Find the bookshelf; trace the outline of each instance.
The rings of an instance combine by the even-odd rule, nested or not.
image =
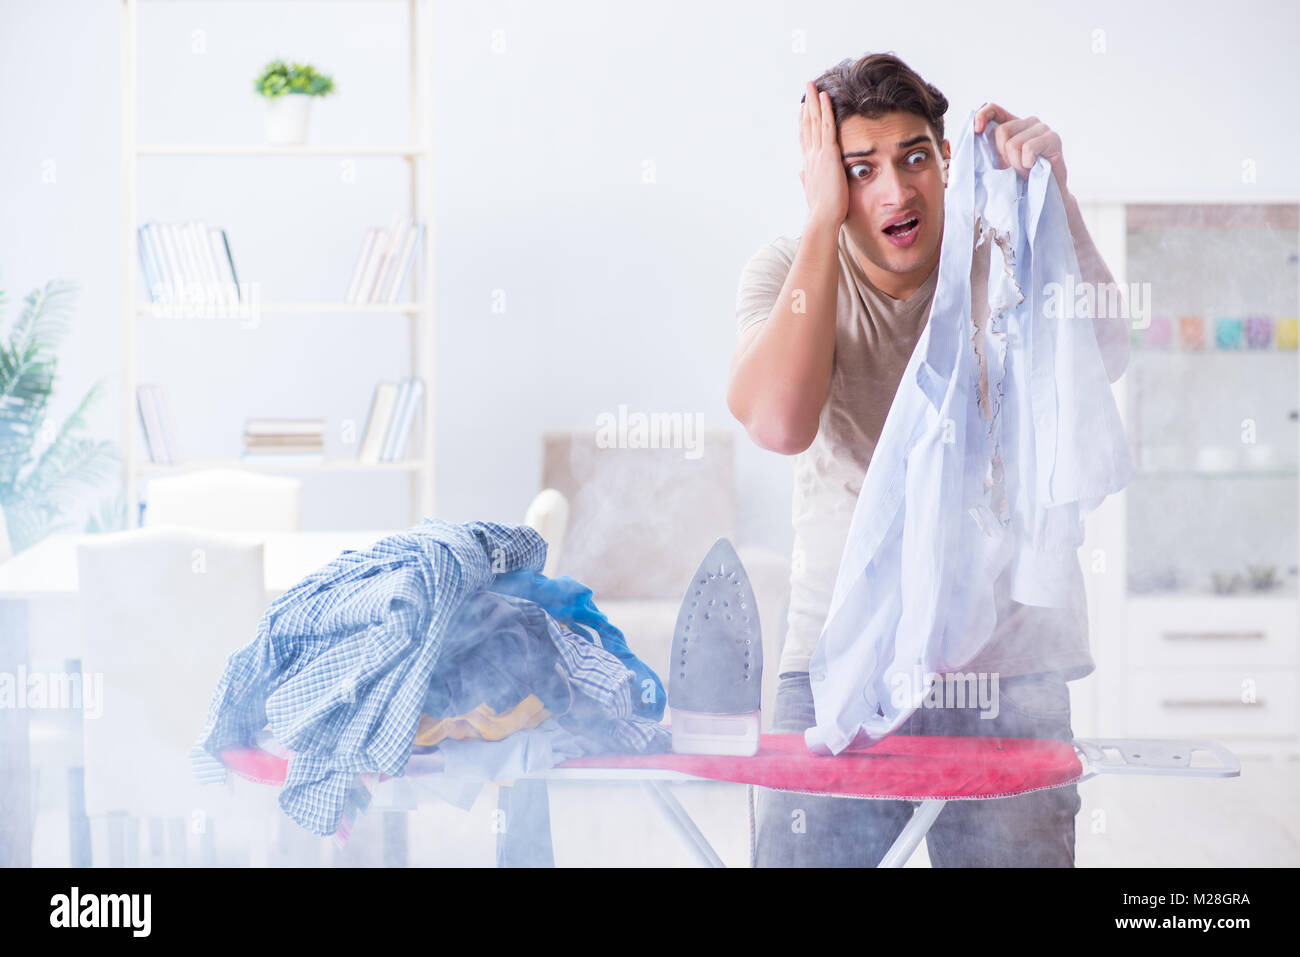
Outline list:
[[[123,376],[121,402],[123,484],[130,528],[139,524],[143,478],[210,468],[234,468],[285,473],[405,473],[408,477],[409,521],[413,524],[434,513],[434,411],[435,289],[432,123],[433,83],[432,75],[433,27],[432,0],[388,0],[406,6],[410,65],[408,143],[272,145],[256,143],[138,143],[137,135],[139,8],[176,0],[120,0],[122,191],[121,307]],[[424,380],[423,412],[415,418],[409,457],[403,461],[368,463],[356,460],[367,409],[357,409],[358,435],[353,453],[316,462],[247,462],[237,458],[188,458],[176,464],[153,463],[147,454],[137,409],[137,348],[147,326],[139,321],[144,318],[173,318],[190,324],[198,336],[207,324],[241,321],[228,315],[196,316],[148,301],[140,293],[137,227],[145,221],[136,205],[141,158],[274,160],[309,162],[316,158],[374,157],[392,159],[397,174],[407,177],[408,214],[427,228],[420,255],[410,273],[410,302],[383,304],[334,301],[259,301],[256,320],[278,322],[320,316],[357,317],[391,316],[407,325],[407,376]],[[374,219],[381,223],[391,210],[376,210]],[[328,0],[304,0],[304,9]]]

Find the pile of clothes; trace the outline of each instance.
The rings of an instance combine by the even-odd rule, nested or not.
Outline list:
[[[427,518],[419,525],[381,540],[364,551],[347,550],[269,605],[251,642],[231,655],[213,697],[204,728],[191,754],[196,778],[224,782],[223,750],[259,746],[290,757],[278,803],[293,820],[317,835],[346,834],[351,821],[369,804],[369,785],[378,775],[401,776],[413,754],[438,751],[450,776],[483,781],[507,780],[583,754],[664,751],[672,744],[669,730],[661,724],[666,698],[660,678],[632,653],[621,633],[596,609],[591,590],[571,578],[541,576],[547,545],[534,529],[479,522],[458,525]]]

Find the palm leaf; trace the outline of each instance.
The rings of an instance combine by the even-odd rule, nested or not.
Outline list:
[[[27,458],[41,424],[44,420],[53,385],[55,370],[55,361],[34,359],[30,348],[25,356],[0,344],[0,498],[4,497],[5,489],[15,483],[22,464]]]
[[[35,346],[40,351],[53,348],[71,327],[69,319],[76,286],[73,282],[61,280],[51,280],[43,287],[33,291],[25,298],[23,309],[15,325],[11,338],[16,343],[15,348],[20,352],[26,352],[29,346]]]
[[[16,552],[55,531],[73,527],[69,521],[57,522],[58,518],[74,508],[80,495],[87,486],[95,486],[115,473],[109,465],[113,458],[113,443],[66,437],[56,443],[59,447],[57,457],[51,458],[43,457],[43,466],[18,488],[13,500],[5,504],[6,513],[17,517],[17,521],[11,524],[11,538]]]
[[[43,421],[53,385],[56,361],[52,348],[66,332],[75,284],[54,279],[28,295],[24,301],[24,307],[7,344],[0,344],[0,498],[17,482],[20,469]]]
[[[64,517],[86,485],[96,485],[113,476],[118,455],[114,443],[87,438],[86,411],[99,395],[102,383],[95,383],[65,420],[43,451],[33,461],[38,434],[46,419],[57,370],[56,345],[68,331],[75,284],[56,280],[30,293],[5,342],[0,342],[0,507],[4,508],[13,548],[18,552],[54,532],[73,528]]]
[[[15,483],[14,492],[19,497],[42,497],[52,502],[56,497],[71,491],[78,485],[92,485],[113,475],[112,463],[117,457],[114,443],[107,441],[97,441],[78,435],[84,428],[69,416],[54,439],[31,468]]]

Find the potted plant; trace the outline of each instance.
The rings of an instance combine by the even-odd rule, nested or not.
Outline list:
[[[18,553],[55,531],[69,530],[68,513],[74,510],[77,486],[94,488],[114,478],[119,455],[114,443],[94,440],[87,435],[86,412],[96,399],[102,383],[96,382],[59,425],[49,413],[59,360],[54,348],[66,332],[74,289],[70,283],[53,281],[27,295],[20,315],[6,335],[0,335],[0,526],[7,540],[0,539],[0,552]],[[125,509],[122,501],[112,501],[86,524],[87,532],[125,527]]]
[[[268,142],[274,145],[298,145],[307,142],[310,105],[313,98],[326,96],[334,91],[334,82],[331,76],[321,74],[311,64],[287,63],[280,58],[267,64],[255,81],[254,90],[266,100],[265,132]]]

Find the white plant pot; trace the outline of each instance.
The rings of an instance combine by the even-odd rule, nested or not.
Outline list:
[[[265,132],[267,142],[272,145],[301,145],[307,143],[312,96],[303,94],[287,94],[266,101]]]

